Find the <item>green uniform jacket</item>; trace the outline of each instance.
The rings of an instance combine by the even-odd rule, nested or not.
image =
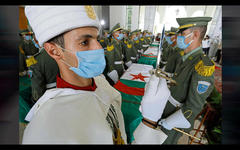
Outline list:
[[[26,56],[28,56],[36,54],[39,50],[40,49],[36,48],[32,42],[33,41],[24,41],[22,37],[20,40],[19,47],[19,72],[24,72],[22,71],[27,70],[26,60]]]
[[[166,65],[168,56],[168,52],[170,48],[171,50],[171,47],[164,38],[163,42],[162,49],[163,47],[161,57],[160,68],[162,68]]]
[[[104,48],[106,48],[108,43],[108,38],[106,37],[102,37],[104,38],[101,38],[99,42],[100,42],[101,46]]]
[[[214,63],[210,60],[208,56],[204,55],[201,47],[198,48],[194,50],[198,50],[196,51],[186,58],[186,60],[178,59],[180,60],[176,67],[173,78],[177,82],[177,86],[170,86],[171,95],[174,99],[183,104],[181,109],[188,121],[190,122],[191,126],[189,129],[183,129],[187,132],[191,131],[194,125],[194,121],[195,117],[199,114],[203,107],[205,101],[212,91],[214,87],[214,78],[213,74],[215,67]],[[164,132],[169,136],[163,144],[176,144],[178,139],[183,134],[173,130],[167,130],[163,128],[163,132]],[[165,118],[169,116],[174,113],[177,109],[168,101],[165,108],[163,113],[162,118]],[[206,84],[207,82],[209,85],[207,88],[202,86],[202,83]]]
[[[134,40],[134,47],[138,50],[142,49],[141,48],[141,44],[140,40],[136,40],[135,42]]]
[[[141,37],[143,38],[140,38],[140,45],[142,50],[143,48],[144,53],[146,51],[148,47],[143,47],[143,45],[147,45],[147,42],[145,37]]]
[[[174,73],[175,70],[178,62],[179,60],[177,59],[182,59],[182,55],[184,54],[184,50],[181,49],[177,47],[175,48],[173,48],[173,50],[172,54],[168,57],[166,66],[165,71],[169,73]]]
[[[33,55],[39,52],[39,49],[35,47],[32,41],[24,41],[22,38],[20,41],[20,45],[25,53],[25,56]]]
[[[44,94],[47,89],[46,87],[47,85],[48,84],[56,82],[56,76],[59,70],[56,62],[53,58],[49,56],[45,50],[42,50],[35,58],[37,61],[37,63],[29,67],[32,71],[32,76],[31,80],[32,84],[32,92],[33,100],[36,101]]]
[[[116,70],[118,73],[119,79],[124,72],[123,61],[123,59],[122,54],[123,56],[122,49],[122,44],[119,42],[113,39],[111,39],[111,42],[110,40],[107,46],[107,49],[105,53],[106,63],[106,72],[108,72],[108,73],[114,70]],[[116,64],[117,62],[121,62],[122,60],[122,64]]]
[[[124,56],[124,62],[126,63],[130,61],[132,61],[132,63],[136,63],[137,61],[137,57],[136,59],[137,55],[137,50],[134,46],[134,42],[132,40],[128,40],[126,44],[124,43],[123,51],[124,53],[125,58]]]

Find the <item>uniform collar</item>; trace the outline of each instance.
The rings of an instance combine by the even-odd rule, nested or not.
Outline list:
[[[183,62],[191,55],[195,53],[200,50],[201,50],[201,47],[200,46],[190,52],[183,56],[182,57]]]
[[[92,85],[85,87],[79,87],[71,84],[63,80],[59,75],[58,73],[57,77],[57,81],[56,81],[57,83],[56,84],[57,88],[70,88],[76,90],[92,91],[95,91],[97,87],[93,78],[92,79]]]

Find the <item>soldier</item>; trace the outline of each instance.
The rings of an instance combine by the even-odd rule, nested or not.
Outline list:
[[[28,61],[29,60],[32,58],[34,60],[34,58],[33,56],[39,52],[38,48],[35,47],[33,42],[32,41],[33,37],[32,36],[33,33],[28,29],[27,29],[20,31],[19,35],[20,35],[21,39],[20,37],[19,52],[19,74],[20,76],[25,75],[26,75],[26,72],[31,65],[35,63],[35,61]]]
[[[161,64],[160,62],[161,68],[165,69],[165,67],[168,61],[169,57],[173,54],[175,54],[175,50],[177,47],[176,42],[177,44],[176,40],[177,42],[177,36],[176,34],[177,28],[171,27],[171,29],[168,33],[167,31],[167,36],[165,36],[165,41],[166,39],[167,44],[163,45],[164,48],[161,55]],[[173,67],[175,66],[171,66],[174,64],[170,64],[172,65],[169,65],[169,67]],[[179,47],[177,51],[180,50]],[[171,68],[170,70],[172,70]]]
[[[124,48],[125,58],[125,65],[128,67],[126,68],[131,67],[129,66],[133,63],[137,63],[137,50],[134,45],[134,39],[136,35],[135,36],[135,32],[131,32],[129,36],[130,36],[127,43]]]
[[[178,35],[175,29],[174,31],[176,32],[172,32],[172,36],[168,38],[167,36],[166,40],[170,42],[167,42],[171,44],[169,48],[170,48],[167,59],[167,64],[165,66],[164,71],[171,74],[168,75],[170,76],[168,77],[172,77],[177,65],[179,60],[184,54],[184,53],[183,49],[178,48],[177,45],[177,37]]]
[[[108,31],[105,30],[104,32],[104,36],[101,38],[100,39],[100,43],[103,48],[106,49],[108,41]]]
[[[207,25],[211,18],[212,17],[192,17],[188,18],[176,18],[179,25],[180,34],[177,38],[177,44],[179,48],[184,49],[184,54],[181,60],[177,65],[174,74],[173,79],[177,82],[177,86],[171,86],[170,89],[171,95],[167,103],[163,113],[162,117],[159,121],[165,134],[169,136],[163,144],[176,144],[178,140],[182,133],[173,130],[174,127],[181,128],[185,128],[184,131],[188,132],[192,130],[194,124],[194,120],[197,115],[202,109],[206,99],[212,91],[214,86],[214,77],[213,75],[215,67],[214,62],[210,60],[208,56],[204,55],[202,50],[201,43],[203,39],[207,29]]]
[[[165,33],[165,37],[162,42],[163,42],[162,47],[161,59],[160,64],[160,68],[162,68],[166,65],[167,61],[168,45],[169,47],[168,41],[167,43],[166,38],[168,35],[169,31],[166,31]]]
[[[123,29],[121,27],[120,29],[120,24],[118,22],[112,29],[109,34],[110,34],[110,41],[109,41],[107,46],[107,50],[105,54],[106,58],[106,62],[107,64],[105,72],[107,72],[107,75],[116,83],[122,75],[124,72],[123,60],[124,58],[122,45],[121,41],[123,38],[123,34],[122,34],[119,32]]]
[[[104,51],[97,40],[98,31],[100,27],[99,22],[92,6],[28,6],[25,9],[25,13],[28,20],[33,29],[40,47],[44,47],[46,51],[57,63],[59,67],[59,74],[57,78],[57,88],[47,90],[43,96],[34,105],[25,118],[29,123],[26,127],[23,137],[23,144],[103,144],[122,144],[126,143],[126,137],[123,116],[121,110],[121,94],[111,87],[101,74],[105,67]],[[138,126],[135,132],[135,143],[139,144],[143,143],[160,144],[166,139],[166,135],[160,130],[152,129],[152,124],[148,120],[156,121],[156,118],[160,118],[170,93],[167,87],[166,80],[162,78],[158,79],[154,74],[151,78],[147,87],[142,106],[142,113],[144,117],[142,121]],[[161,92],[161,96],[159,99],[159,92]],[[52,30],[53,25],[55,30]],[[69,13],[62,13],[63,11]]]
[[[140,40],[140,31],[142,30],[139,29],[137,29],[133,31],[134,35],[134,46],[137,50],[138,54],[137,52],[137,59],[139,59],[143,53],[143,51]]]
[[[146,35],[147,34],[147,30],[144,30],[142,34],[142,38],[141,36],[140,41],[143,51],[143,53],[146,51],[149,46]]]

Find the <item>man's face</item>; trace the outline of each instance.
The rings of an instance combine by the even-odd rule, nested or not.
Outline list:
[[[120,31],[116,31],[113,33],[113,37],[117,40],[118,35],[119,37]]]
[[[194,35],[188,36],[186,39],[186,36],[190,34],[191,32],[192,34],[192,29],[188,28],[190,29],[187,29],[178,34],[181,36],[185,36],[185,40],[184,43],[187,44],[193,39],[191,37]]]
[[[86,51],[91,50],[102,49],[102,46],[98,43],[97,39],[98,33],[98,29],[94,27],[81,27],[68,32],[64,34],[64,41],[65,49],[71,50],[74,53],[64,52],[64,58],[65,56],[70,65],[76,67],[78,66],[78,62],[76,56],[75,57],[75,52],[80,51]]]
[[[171,36],[171,41],[173,41],[172,47],[173,46],[177,45],[176,44],[177,39],[177,35],[176,34]]]
[[[136,36],[136,34],[134,34],[130,37],[132,37],[133,40]]]

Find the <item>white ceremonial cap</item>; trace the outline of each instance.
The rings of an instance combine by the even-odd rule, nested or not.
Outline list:
[[[100,23],[98,18],[95,13],[94,9],[90,6],[88,5],[84,5],[86,6],[26,6],[25,9],[25,14],[31,27],[40,46],[43,47],[43,44],[49,40],[67,31],[69,31],[76,28],[88,26],[93,26],[98,28],[98,31],[100,27]]]

